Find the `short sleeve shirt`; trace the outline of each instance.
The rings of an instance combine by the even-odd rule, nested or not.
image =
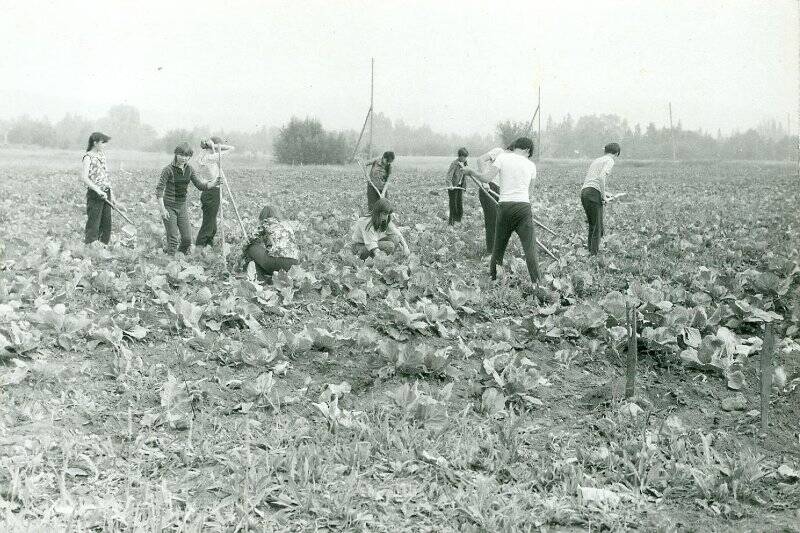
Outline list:
[[[497,182],[500,188],[500,202],[521,202],[530,203],[529,190],[531,183],[535,180],[537,171],[535,164],[525,157],[515,153],[509,152],[502,152],[497,155],[492,165],[498,169],[498,175]]]
[[[107,170],[105,153],[101,151],[89,151],[83,156],[90,159],[88,178],[102,190],[106,190],[110,189],[111,185]]]

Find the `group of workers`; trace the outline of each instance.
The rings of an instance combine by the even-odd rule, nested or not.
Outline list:
[[[484,216],[486,253],[491,255],[489,270],[492,280],[497,278],[497,266],[501,265],[512,233],[519,236],[531,281],[536,284],[539,278],[534,221],[528,191],[538,172],[532,158],[534,147],[531,139],[520,136],[505,149],[496,148],[477,158],[477,169],[467,166],[467,148],[459,149],[447,172],[449,211],[448,224],[453,225],[461,221],[463,214],[463,197],[469,177],[478,185],[479,198]],[[192,245],[191,230],[186,203],[189,182],[201,191],[202,223],[195,241],[196,246],[210,246],[214,241],[221,202],[220,186],[225,180],[221,163],[223,154],[235,149],[216,136],[201,141],[200,165],[205,168],[205,178],[200,178],[189,162],[194,152],[185,141],[175,147],[173,160],[163,168],[155,192],[159,213],[165,228],[167,253],[188,252]],[[393,207],[388,198],[387,188],[395,155],[388,150],[380,157],[365,164],[367,180],[367,214],[355,221],[351,234],[351,251],[364,261],[378,253],[393,254],[398,248],[405,255],[411,253],[406,240],[392,220]],[[111,137],[99,132],[91,133],[83,160],[83,181],[87,185],[85,243],[110,241],[112,210],[122,208],[116,200],[107,168],[104,147]],[[278,270],[287,270],[299,262],[299,251],[291,225],[281,219],[276,206],[265,206],[260,212],[258,225],[246,236],[239,265],[244,269],[252,260],[260,273],[267,276]],[[605,146],[605,154],[591,162],[581,191],[580,200],[585,211],[589,229],[587,243],[590,254],[597,254],[603,233],[603,206],[612,197],[606,191],[606,181],[620,152],[618,143],[610,143]]]

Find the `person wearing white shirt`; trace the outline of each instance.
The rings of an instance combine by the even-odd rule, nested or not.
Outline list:
[[[531,281],[537,283],[539,277],[534,226],[529,196],[529,189],[536,176],[536,165],[529,159],[533,152],[533,142],[530,138],[520,137],[509,146],[509,152],[498,152],[492,163],[485,172],[481,173],[471,169],[465,169],[465,172],[483,182],[488,183],[496,176],[500,191],[493,249],[490,265],[490,274],[492,279],[496,279],[497,264],[502,264],[506,248],[512,233],[516,232],[522,245]]]
[[[609,143],[604,148],[604,155],[594,160],[589,167],[581,191],[581,202],[587,217],[588,227],[588,235],[587,244],[590,254],[595,256],[598,252],[600,241],[604,233],[603,214],[603,206],[610,197],[606,190],[606,182],[615,163],[615,159],[621,154],[619,143]]]
[[[219,185],[201,193],[201,208],[203,215],[202,222],[196,238],[196,246],[209,246],[213,244],[213,240],[217,232],[217,220],[221,199],[220,189]],[[220,165],[221,153],[233,150],[233,146],[222,144],[222,139],[215,135],[206,140],[202,140],[200,144],[203,152],[199,163],[207,169],[209,181],[218,178],[224,178]]]

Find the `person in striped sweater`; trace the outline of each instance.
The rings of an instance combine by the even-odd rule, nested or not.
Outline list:
[[[190,181],[200,190],[207,191],[219,185],[220,181],[219,176],[207,182],[198,178],[192,166],[187,163],[193,155],[193,151],[187,142],[182,142],[175,148],[173,161],[163,169],[156,189],[159,210],[165,228],[167,239],[165,251],[170,255],[177,250],[185,254],[189,252],[192,243],[191,230],[186,207],[186,200],[188,185]]]

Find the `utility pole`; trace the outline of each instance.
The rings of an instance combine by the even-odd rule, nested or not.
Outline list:
[[[673,125],[673,119],[671,101],[669,104],[669,111],[670,129],[671,135],[672,153],[672,157],[673,161],[677,161],[677,154],[674,130]]]
[[[374,122],[374,56],[371,60],[371,77],[370,100],[370,132],[368,144],[368,160],[372,159],[373,142]]]
[[[538,123],[537,146],[537,163],[540,159],[541,155],[542,138],[541,133],[541,86],[539,86],[538,91]]]

